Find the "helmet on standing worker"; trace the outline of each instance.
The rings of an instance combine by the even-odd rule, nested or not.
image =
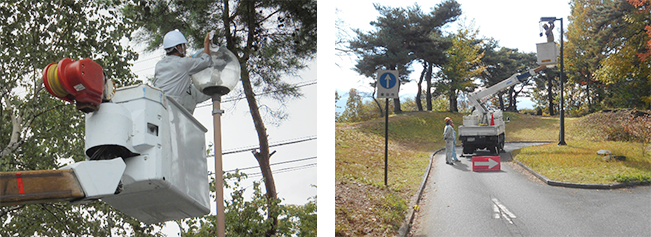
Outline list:
[[[446,117],[444,120],[445,123],[449,123],[447,122],[451,121],[453,120],[449,117]]]

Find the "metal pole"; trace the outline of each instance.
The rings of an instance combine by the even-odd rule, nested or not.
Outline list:
[[[564,118],[564,81],[563,76],[564,72],[563,41],[564,41],[563,36],[563,18],[558,18],[560,19],[561,29],[560,35],[561,43],[560,41],[561,46],[561,50],[560,55],[561,59],[560,66],[560,74],[559,79],[560,77],[561,101],[560,122],[560,126],[559,141],[558,145],[567,145],[565,141],[565,136],[564,138],[565,133]]]
[[[221,130],[221,116],[224,111],[220,109],[221,95],[217,94],[212,96],[213,108],[212,115],[213,113],[214,133],[214,145],[215,167],[215,175],[216,205],[217,227],[217,237],[225,237],[225,222],[223,190],[223,178],[222,155]]]
[[[385,146],[385,167],[384,180],[385,186],[388,186],[388,181],[387,183],[388,177],[388,127],[389,107],[389,99],[385,98]]]

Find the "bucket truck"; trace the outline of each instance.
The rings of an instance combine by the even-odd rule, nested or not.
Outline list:
[[[497,155],[504,148],[505,134],[505,126],[501,110],[490,110],[484,105],[485,101],[500,91],[523,82],[528,78],[535,75],[540,71],[546,67],[544,65],[523,73],[515,73],[510,77],[488,88],[469,94],[468,98],[474,109],[472,114],[463,117],[463,125],[459,126],[459,138],[462,142],[463,148],[463,154],[472,154],[478,149],[487,149]]]

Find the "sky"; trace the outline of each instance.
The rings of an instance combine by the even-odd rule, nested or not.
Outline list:
[[[512,0],[458,0],[461,6],[462,14],[459,21],[447,24],[444,28],[444,32],[454,32],[460,22],[465,22],[466,25],[473,24],[475,29],[479,29],[479,37],[492,38],[496,39],[501,47],[515,48],[527,53],[536,51],[536,43],[546,42],[546,37],[540,37],[541,27],[539,23],[541,17],[552,17],[563,18],[564,30],[567,31],[568,18],[570,11],[569,0],[532,1]],[[368,23],[376,19],[379,15],[373,6],[373,2],[384,6],[403,7],[413,6],[416,2],[425,13],[441,1],[426,1],[358,0],[356,1],[340,1],[334,6],[337,11],[336,16],[342,20],[347,28],[359,29],[365,32],[370,32],[375,29]],[[339,66],[334,68],[335,82],[334,87],[340,94],[349,92],[350,88],[355,88],[363,92],[370,92],[374,91],[369,85],[372,79],[361,76],[351,69],[355,64],[355,56],[334,58]],[[414,96],[417,91],[416,82],[401,85],[399,93],[403,96]],[[422,66],[414,63],[410,77],[413,82],[418,80]],[[529,99],[519,98],[519,106],[532,108],[533,104]],[[555,30],[555,39],[558,40],[560,29],[560,24],[557,20]],[[345,98],[339,102],[345,104]],[[351,32],[350,36],[355,37]]]
[[[275,110],[283,109],[289,114],[288,118],[277,125],[265,121],[270,145],[288,143],[299,140],[305,141],[281,146],[271,147],[271,151],[277,151],[271,158],[271,164],[289,162],[271,166],[274,176],[278,197],[283,199],[284,204],[306,204],[309,198],[317,195],[317,188],[312,186],[317,184],[317,158],[316,145],[317,141],[316,108],[317,90],[316,59],[308,62],[308,68],[299,72],[297,76],[289,76],[283,79],[290,83],[302,85],[301,90],[304,96],[300,98],[292,100],[285,104],[284,108],[272,99],[264,98],[258,101],[260,107],[268,107]],[[222,139],[222,147],[224,152],[231,152],[259,146],[257,134],[245,99],[228,101],[236,95],[232,92],[222,97],[221,109],[226,110],[221,119]],[[223,170],[228,171],[253,167],[242,171],[253,177],[243,181],[241,187],[248,188],[245,197],[251,197],[253,181],[261,181],[261,176],[255,174],[260,172],[257,161],[249,150],[242,152],[223,155]],[[155,64],[163,57],[164,53],[162,49],[149,53],[142,51],[141,47],[135,46],[140,54],[132,69],[138,76],[138,80],[148,81],[148,78],[153,77]],[[212,109],[212,103],[208,101],[198,105],[193,115],[208,131],[205,136],[207,144],[212,144],[214,140]],[[175,222],[167,222],[163,232],[169,236],[179,236],[179,228]],[[207,163],[209,172],[214,172],[214,157],[208,157]],[[229,190],[225,190],[224,200],[229,200]],[[215,204],[213,199],[211,205],[212,215],[215,210]],[[242,86],[240,81],[233,91],[239,90]],[[263,192],[265,185],[261,185]]]

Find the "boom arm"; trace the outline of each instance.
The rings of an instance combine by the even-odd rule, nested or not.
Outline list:
[[[82,203],[104,197],[113,195],[119,191],[119,183],[126,166],[122,158],[117,158],[111,160],[89,161],[78,162],[64,167],[58,170],[47,170],[12,172],[0,172],[0,206],[8,206],[22,204],[68,201],[75,203]]]
[[[473,107],[481,113],[479,114],[486,114],[488,111],[486,107],[484,106],[484,102],[493,95],[502,90],[511,86],[516,85],[520,83],[525,81],[528,77],[537,75],[537,71],[538,72],[545,68],[545,66],[541,66],[535,69],[530,69],[529,71],[522,73],[515,73],[510,77],[486,89],[476,92],[469,94],[469,100]]]

